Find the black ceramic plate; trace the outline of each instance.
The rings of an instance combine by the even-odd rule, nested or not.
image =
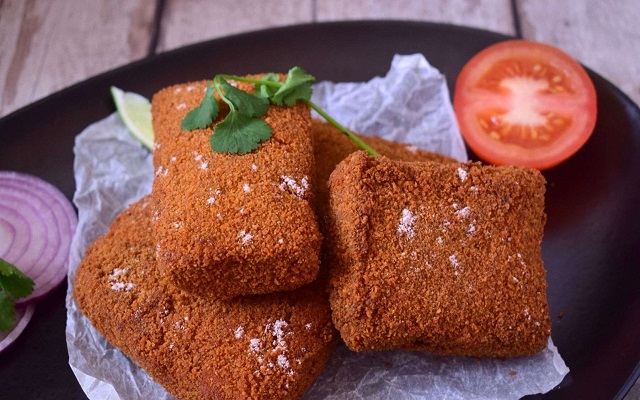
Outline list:
[[[640,374],[640,216],[640,109],[615,87],[595,73],[590,73],[598,94],[598,120],[594,134],[585,146],[568,161],[546,172],[548,221],[543,244],[543,256],[548,273],[548,295],[553,325],[552,337],[571,372],[559,387],[541,399],[601,399],[622,398]],[[294,65],[302,66],[321,80],[362,81],[386,73],[394,54],[423,53],[431,63],[446,75],[451,89],[460,69],[479,50],[507,37],[485,31],[423,23],[378,21],[302,25],[239,35],[194,45],[144,60],[99,76],[50,96],[0,120],[0,169],[24,171],[41,177],[57,186],[71,199],[74,189],[72,166],[74,137],[88,125],[114,111],[108,87],[114,85],[149,96],[159,89],[170,84],[211,77],[217,72],[244,73],[285,70]],[[85,398],[69,367],[64,334],[65,325],[64,286],[38,303],[35,315],[23,334],[9,349],[0,355],[0,389],[2,399],[80,399]]]

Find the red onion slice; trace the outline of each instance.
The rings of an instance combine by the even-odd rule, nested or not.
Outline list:
[[[0,254],[2,258],[17,258],[26,251],[29,243],[30,229],[25,218],[13,209],[2,207],[0,209],[0,241],[3,242]]]
[[[75,211],[64,195],[52,185],[36,177],[16,172],[0,171],[0,238],[12,243],[10,247],[4,245],[0,246],[0,257],[13,264],[34,281],[35,285],[33,293],[28,297],[16,300],[16,304],[28,302],[47,293],[61,283],[66,276],[69,251],[72,238],[77,222]]]
[[[15,340],[22,332],[30,321],[35,309],[35,304],[29,304],[27,305],[17,306],[15,312],[16,321],[12,329],[8,331],[0,331],[0,352],[2,351],[15,341]]]

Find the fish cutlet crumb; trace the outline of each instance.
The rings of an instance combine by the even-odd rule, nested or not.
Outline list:
[[[314,280],[319,268],[321,237],[312,207],[315,174],[309,108],[303,104],[287,107],[270,106],[264,119],[272,127],[272,138],[261,144],[257,150],[244,155],[222,154],[211,151],[209,140],[213,128],[184,131],[179,128],[186,113],[198,105],[204,94],[208,82],[202,81],[168,87],[157,93],[152,100],[153,125],[156,136],[153,157],[156,172],[152,190],[155,212],[153,220],[159,267],[182,289],[213,298],[228,299],[236,296],[292,290]],[[239,88],[252,92],[253,85],[238,83]],[[225,104],[221,103],[220,117],[214,124],[218,123],[225,112]]]
[[[345,135],[332,125],[320,120],[312,119],[313,146],[316,168],[316,180],[315,205],[322,233],[327,222],[326,217],[329,212],[329,194],[327,185],[330,175],[338,164],[349,155],[361,149]],[[440,154],[420,149],[415,146],[391,141],[378,137],[356,134],[380,154],[394,160],[403,161],[423,161],[446,162],[456,162],[456,160]]]
[[[544,211],[545,179],[539,171],[524,168],[483,166],[478,163],[395,162],[383,157],[369,157],[362,151],[350,156],[338,166],[331,176],[329,184],[331,209],[330,228],[325,239],[330,250],[330,300],[334,323],[348,347],[355,351],[396,349],[423,350],[441,354],[454,354],[482,357],[514,357],[535,354],[546,346],[551,329],[546,294],[546,274],[541,257],[541,244],[546,215]]]
[[[119,348],[178,399],[298,399],[324,367],[337,339],[337,333],[332,326],[327,296],[323,287],[312,284],[291,292],[243,297],[227,301],[206,299],[178,289],[157,269],[151,223],[152,213],[151,200],[147,197],[123,212],[112,224],[108,233],[96,240],[90,247],[78,270],[73,289],[74,296],[79,308],[110,343]]]

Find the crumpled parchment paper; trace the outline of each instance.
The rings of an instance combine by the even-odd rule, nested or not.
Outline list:
[[[412,144],[420,148],[449,156],[459,161],[467,161],[467,153],[453,112],[445,77],[420,54],[406,56],[395,56],[387,75],[383,77],[376,77],[366,83],[342,83],[322,82],[314,85],[312,99],[331,116],[353,131],[372,136],[378,136],[398,142]]]
[[[76,271],[87,246],[106,231],[112,220],[131,203],[151,192],[153,169],[150,153],[132,138],[115,113],[88,127],[76,138],[74,171],[77,187],[74,200],[79,212],[79,222],[72,245],[70,259],[66,336],[69,352],[69,362],[81,386],[91,399],[173,399],[166,391],[118,350],[106,342],[79,311],[72,297],[72,289]],[[480,359],[452,356],[436,356],[426,353],[393,351],[362,353],[353,353],[342,344],[338,345],[327,367],[305,395],[304,399],[413,399],[430,398],[465,399],[516,399],[529,394],[547,392],[557,385],[569,371],[550,339],[547,348],[535,356],[515,359]],[[377,77],[366,83],[320,83],[314,86],[314,101],[340,122],[359,132],[411,144],[465,161],[467,155],[454,118],[444,77],[420,55],[395,56],[390,70],[385,77]]]

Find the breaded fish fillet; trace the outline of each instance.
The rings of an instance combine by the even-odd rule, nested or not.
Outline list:
[[[239,298],[228,301],[210,300],[179,290],[157,269],[151,224],[152,210],[149,198],[145,198],[122,213],[111,226],[108,233],[97,240],[88,250],[85,258],[79,267],[74,285],[74,296],[80,309],[104,337],[130,357],[178,399],[298,399],[323,368],[335,343],[337,335],[331,323],[329,306],[323,288],[311,285],[290,292]]]
[[[197,106],[203,97],[207,81],[167,87],[159,92],[152,99],[152,115],[156,142],[153,157],[156,176],[153,184],[154,214],[154,233],[159,267],[182,289],[213,298],[226,299],[241,295],[266,293],[294,289],[314,280],[318,272],[321,238],[312,208],[314,169],[310,116],[308,108],[301,104],[291,107],[271,106],[264,118],[272,128],[272,138],[260,145],[259,149],[246,155],[219,154],[211,150],[209,140],[212,128],[183,132],[179,126],[187,112]],[[251,85],[238,84],[243,90],[252,90]]]
[[[331,227],[325,239],[330,250],[330,299],[334,323],[349,348],[356,351],[392,349],[425,350],[435,353],[498,357],[530,356],[544,348],[550,333],[545,273],[540,250],[545,220],[544,203],[545,179],[537,170],[513,167],[493,167],[472,163],[395,162],[383,157],[369,157],[362,151],[350,156],[337,167],[330,179]]]

